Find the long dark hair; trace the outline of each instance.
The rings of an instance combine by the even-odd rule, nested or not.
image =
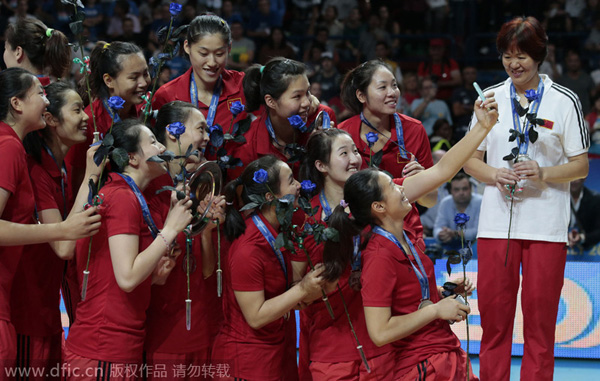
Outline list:
[[[181,101],[173,101],[163,105],[158,112],[156,122],[152,130],[158,141],[165,145],[166,139],[166,127],[170,124],[176,122],[184,122],[189,117],[191,110],[198,110],[198,108],[190,103]]]
[[[300,180],[311,180],[317,187],[313,193],[317,193],[324,188],[324,175],[315,167],[315,163],[317,160],[325,164],[329,164],[331,153],[333,143],[338,136],[342,135],[346,135],[351,138],[350,134],[343,130],[335,128],[330,128],[315,132],[309,139],[306,145],[306,155],[300,169]]]
[[[281,57],[275,57],[268,62],[264,67],[257,64],[250,66],[245,72],[246,74],[243,80],[243,87],[246,100],[246,111],[251,112],[257,110],[261,105],[265,103],[264,99],[265,95],[270,94],[276,101],[285,92],[293,79],[297,76],[306,74],[306,68],[303,63],[293,60]]]
[[[345,212],[343,207],[339,205],[335,208],[328,221],[328,226],[336,229],[339,233],[339,242],[334,242],[329,240],[325,242],[323,258],[325,266],[324,277],[330,281],[338,279],[343,273],[351,261],[353,253],[353,237],[361,233],[366,227],[375,225],[377,221],[371,214],[371,206],[373,202],[382,201],[383,197],[379,182],[379,170],[375,168],[368,168],[351,175],[344,185],[344,199],[351,211],[352,218]],[[362,247],[364,248],[368,242],[371,232],[363,240]]]
[[[12,107],[9,100],[14,97],[21,99],[23,99],[34,83],[34,75],[27,70],[17,67],[11,67],[13,68],[8,68],[0,72],[0,93],[0,121],[6,121],[7,117],[12,111]]]
[[[47,66],[50,75],[59,78],[65,75],[71,64],[70,58],[71,54],[67,38],[61,31],[50,29],[40,20],[29,18],[21,18],[15,23],[8,26],[6,32],[6,40],[13,50],[20,46],[33,66],[42,73],[43,73]]]
[[[273,155],[266,155],[250,163],[238,178],[228,183],[224,189],[223,193],[225,197],[227,205],[226,210],[226,217],[224,225],[225,233],[229,241],[232,241],[244,233],[246,226],[243,218],[238,209],[251,202],[250,195],[263,195],[267,193],[271,190],[277,193],[280,188],[280,170],[282,161]],[[267,170],[268,178],[266,184],[259,184],[253,180],[254,173],[260,169]],[[242,205],[237,205],[238,189],[242,185],[241,195]]]
[[[117,41],[110,43],[99,41],[91,52],[90,67],[91,72],[90,77],[90,86],[93,97],[106,98],[109,96],[109,91],[104,81],[103,74],[107,74],[114,78],[121,72],[123,59],[122,56],[133,54],[142,54],[141,48],[133,43]],[[80,86],[85,85],[81,82]]]
[[[382,67],[393,73],[390,67],[384,62],[380,60],[371,60],[365,62],[348,72],[344,78],[341,89],[341,99],[344,105],[354,113],[352,114],[360,114],[363,109],[363,104],[358,99],[355,92],[358,90],[365,94],[367,93],[367,89],[376,70]]]

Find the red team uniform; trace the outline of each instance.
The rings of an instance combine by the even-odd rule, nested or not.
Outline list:
[[[117,283],[114,273],[109,246],[109,237],[122,234],[139,235],[139,252],[145,249],[152,243],[153,238],[142,215],[142,210],[136,197],[125,181],[117,174],[111,173],[105,185],[101,190],[104,200],[99,212],[102,216],[102,224],[99,232],[93,238],[89,270],[90,272],[86,299],[78,304],[77,319],[71,327],[65,349],[65,361],[71,368],[78,367],[82,369],[98,368],[101,375],[115,379],[132,379],[140,374],[145,333],[146,311],[150,303],[151,276],[147,278],[132,291],[128,293],[122,290]],[[80,276],[85,268],[90,238],[77,241],[77,263]]]
[[[289,283],[273,250],[263,235],[250,218],[247,218],[245,233],[233,242],[229,252],[228,266],[224,273],[226,284],[223,303],[224,323],[214,343],[212,361],[213,365],[229,370],[228,376],[251,380],[271,381],[283,380],[282,375],[292,377],[285,357],[287,336],[290,331],[287,326],[294,321],[282,317],[256,330],[248,325],[234,295],[234,291],[264,291],[265,301],[284,293],[288,289]],[[278,234],[259,212],[260,218],[274,237]],[[292,276],[289,258],[284,254],[288,276]]]
[[[60,309],[60,291],[66,262],[59,258],[48,243],[25,246],[16,274],[11,295],[11,310],[12,322],[17,332],[18,366],[22,368],[44,367],[46,371],[60,364],[62,337],[63,332]],[[41,149],[41,164],[29,157],[30,176],[35,182],[34,190],[37,213],[51,209],[58,209],[64,219],[71,205],[71,196],[65,178],[53,158],[46,150]],[[36,377],[30,375],[30,379],[46,379],[46,377]],[[32,320],[31,316],[40,316]]]
[[[3,220],[23,224],[35,223],[34,219],[35,201],[27,164],[27,156],[21,140],[12,128],[5,123],[0,121],[0,151],[2,155],[3,169],[0,173],[0,188],[11,193],[1,214]],[[5,368],[14,366],[17,355],[16,351],[17,343],[15,330],[11,322],[10,298],[13,281],[24,247],[25,246],[0,246],[0,367]]]

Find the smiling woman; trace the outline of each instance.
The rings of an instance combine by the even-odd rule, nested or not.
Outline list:
[[[92,104],[87,106],[85,111],[90,118],[95,117],[95,124],[90,122],[90,126],[94,126],[101,135],[106,134],[113,123],[125,118],[139,116],[143,101],[142,97],[145,93],[150,83],[150,78],[147,65],[141,49],[135,44],[117,41],[112,43],[98,42],[91,53],[90,66],[91,70],[90,79],[90,84],[94,100]],[[70,152],[66,159],[69,164],[73,166],[73,175],[71,179],[71,189],[77,189],[82,180],[85,152],[94,139],[94,128],[89,128],[87,132],[87,139],[85,143],[75,146]],[[108,99],[115,96],[119,97],[124,100],[123,106],[118,112],[114,112],[108,105]],[[92,107],[94,112],[92,116]]]
[[[53,241],[78,239],[96,233],[99,227],[100,216],[93,216],[97,208],[91,208],[87,211],[71,215],[64,222],[37,224],[35,218],[35,199],[28,168],[26,152],[21,141],[27,133],[35,132],[45,127],[44,112],[49,103],[37,78],[26,70],[19,68],[8,68],[0,73],[0,87],[2,91],[0,95],[0,156],[3,166],[0,177],[0,252],[0,286],[0,366],[4,368],[13,366],[17,355],[16,350],[17,346],[15,330],[11,322],[11,310],[9,302],[14,279],[25,244],[29,245]]]

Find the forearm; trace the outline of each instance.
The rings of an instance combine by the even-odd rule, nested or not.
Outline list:
[[[27,244],[35,244],[68,239],[67,232],[65,232],[63,223],[35,224],[20,224],[4,220],[0,220],[0,246],[15,246]]]
[[[436,205],[437,201],[437,190],[435,190],[428,193],[417,200],[417,201],[420,205],[425,207],[430,208]]]
[[[552,183],[564,183],[583,178],[587,176],[589,169],[589,162],[587,156],[587,152],[583,154],[569,158],[569,162],[561,165],[550,167],[540,167],[540,179],[545,182]]]
[[[429,102],[430,101],[424,100],[412,111],[412,113],[413,117],[417,118],[417,119],[421,117],[423,114]]]
[[[297,284],[284,293],[270,299],[264,301],[255,312],[248,311],[243,313],[248,324],[254,329],[259,329],[272,322],[282,317],[295,308],[297,304],[301,302],[306,295],[302,290],[299,284]]]
[[[479,181],[487,184],[492,185],[496,183],[496,168],[494,168],[485,163],[482,158],[484,153],[482,151],[478,151],[465,163],[464,168],[465,172]]]
[[[417,331],[436,319],[436,314],[435,309],[430,306],[416,311],[412,313],[405,315],[392,316],[378,324],[370,318],[369,310],[374,307],[365,307],[365,311],[367,327],[371,339],[377,346],[381,346],[399,340],[408,336]]]

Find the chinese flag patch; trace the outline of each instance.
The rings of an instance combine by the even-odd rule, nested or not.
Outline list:
[[[552,130],[553,128],[554,122],[549,120],[543,119],[544,123],[539,126]]]
[[[233,99],[228,99],[227,101],[228,107],[231,111],[231,107],[234,102],[239,101],[241,104],[242,99],[240,98],[235,98]]]

